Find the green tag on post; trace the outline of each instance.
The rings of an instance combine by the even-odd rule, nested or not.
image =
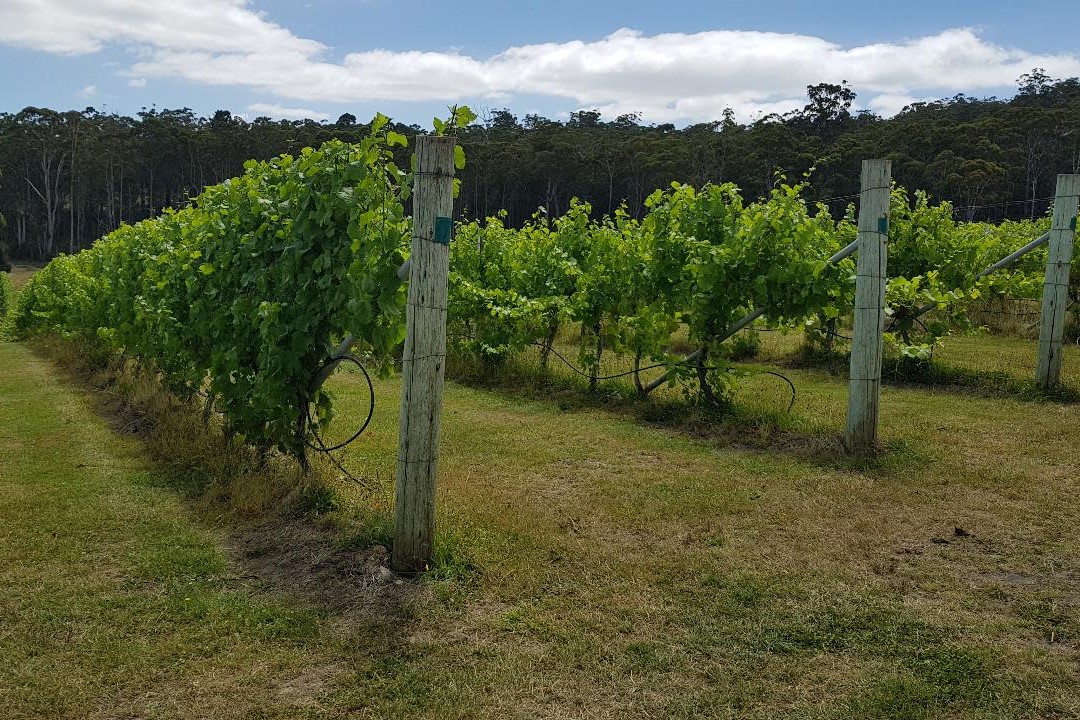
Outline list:
[[[452,218],[439,216],[435,220],[435,228],[434,239],[437,244],[449,245],[452,233]]]
[[[888,234],[888,217],[881,217],[878,221],[878,232],[884,234]]]

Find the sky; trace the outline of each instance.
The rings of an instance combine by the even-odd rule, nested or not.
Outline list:
[[[223,108],[246,118],[333,120],[347,111],[363,121],[380,111],[401,122],[430,127],[433,115],[446,116],[446,106],[465,103],[483,116],[497,108],[563,120],[576,110],[599,110],[605,120],[636,112],[644,123],[691,124],[719,119],[728,107],[742,123],[805,106],[807,84],[848,82],[857,95],[855,106],[889,117],[910,103],[957,95],[1011,97],[1018,77],[1038,66],[1054,78],[1080,76],[1080,3],[1041,0],[976,2],[773,0],[768,2],[595,0],[528,2],[481,0],[430,2],[417,0],[0,0],[0,113],[33,106],[63,110],[90,107],[131,116],[144,108],[190,108],[202,116]]]

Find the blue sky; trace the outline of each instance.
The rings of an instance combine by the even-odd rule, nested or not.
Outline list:
[[[561,119],[576,109],[599,109],[607,119],[626,112],[640,113],[644,122],[688,123],[715,119],[729,106],[742,121],[802,106],[807,83],[849,81],[858,94],[858,106],[889,116],[911,101],[963,94],[1009,96],[1019,75],[1039,65],[1055,77],[1080,76],[1080,45],[1074,33],[1058,30],[1080,26],[1080,5],[1061,2],[834,2],[793,0],[765,2],[530,2],[369,0],[1,0],[0,5],[0,111],[12,112],[29,105],[66,109],[90,106],[129,115],[144,107],[190,107],[202,115],[223,107],[244,116],[335,118],[348,111],[365,120],[377,111],[425,126],[450,103],[466,102],[481,112],[499,107]]]

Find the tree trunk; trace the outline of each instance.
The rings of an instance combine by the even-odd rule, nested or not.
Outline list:
[[[589,381],[589,388],[590,392],[595,391],[598,386],[598,381],[600,365],[603,349],[603,344],[601,334],[602,325],[598,320],[593,327],[593,331],[596,336],[596,351],[595,364],[591,370]]]
[[[559,327],[557,320],[553,320],[549,326],[549,332],[544,346],[541,350],[541,367],[546,370],[548,367],[549,358]]]
[[[706,402],[713,405],[719,404],[719,399],[708,380],[707,371],[708,348],[703,348],[696,364],[696,369],[701,393]]]
[[[633,378],[636,390],[639,395],[645,395],[645,390],[641,381],[640,372],[642,354],[642,350],[638,349],[635,354],[634,363],[634,371]]]

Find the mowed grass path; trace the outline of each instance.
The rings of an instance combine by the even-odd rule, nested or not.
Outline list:
[[[129,718],[304,717],[316,701],[328,661],[322,639],[325,620],[316,612],[273,600],[230,573],[215,532],[199,525],[148,464],[136,439],[118,436],[91,408],[90,400],[24,346],[0,342],[0,659],[0,718]]]
[[[448,384],[444,409],[439,497],[442,564],[397,615],[342,618],[283,596],[224,560],[221,534],[190,513],[147,464],[136,441],[118,437],[52,369],[19,345],[0,345],[0,571],[6,591],[0,605],[0,715],[7,717],[830,718],[998,718],[1080,717],[1080,537],[1079,407],[895,387],[884,389],[882,437],[892,449],[881,462],[853,463],[838,450],[847,390],[842,379],[795,370],[799,419],[775,438],[764,428],[758,445],[652,427],[621,413]],[[371,542],[360,520],[393,483],[399,384],[394,379],[377,382],[378,404],[372,429],[343,455],[346,465],[377,489],[365,493],[343,481],[336,489],[341,507],[327,517],[345,528],[342,542]],[[367,412],[359,378],[344,372],[334,378],[343,429]]]

